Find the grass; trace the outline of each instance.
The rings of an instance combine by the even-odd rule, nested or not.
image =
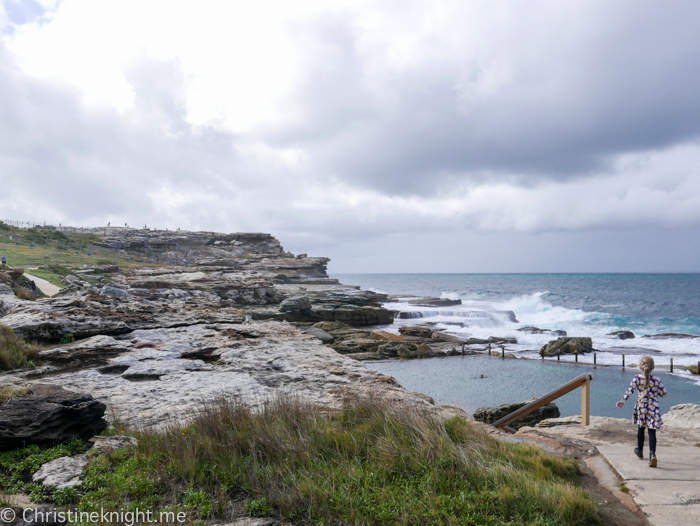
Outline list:
[[[32,391],[30,387],[15,387],[8,385],[0,385],[0,404],[8,401],[13,398],[25,396],[31,394]]]
[[[0,325],[0,371],[9,370],[27,367],[35,367],[38,352],[37,348],[25,342],[20,338],[16,336],[13,330],[9,327],[4,325]]]
[[[270,517],[299,524],[376,524],[380,525],[435,524],[488,524],[571,525],[600,523],[597,508],[588,495],[576,485],[578,473],[574,459],[552,456],[535,446],[497,442],[458,416],[442,423],[429,413],[383,400],[347,399],[340,411],[330,412],[297,400],[268,401],[258,412],[231,398],[203,404],[186,429],[173,425],[160,432],[135,432],[139,445],[97,456],[89,463],[85,480],[72,501],[78,511],[147,509],[188,513],[188,521],[225,521],[240,513]]]
[[[6,495],[24,493],[28,494],[33,502],[49,502],[59,505],[63,505],[75,502],[79,495],[78,491],[73,488],[58,489],[31,482],[31,476],[45,463],[60,457],[73,455],[84,452],[89,448],[89,444],[83,441],[76,440],[49,448],[41,448],[35,445],[20,449],[0,453],[0,492]]]

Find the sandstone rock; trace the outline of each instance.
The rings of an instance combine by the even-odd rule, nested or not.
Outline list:
[[[325,344],[331,344],[335,342],[335,337],[330,334],[324,330],[318,327],[308,327],[303,329],[306,332],[316,337],[320,340]]]
[[[505,404],[494,407],[479,407],[473,415],[475,420],[486,423],[491,424],[530,403],[537,398],[534,398],[529,400],[521,402],[509,404]],[[508,425],[516,430],[525,426],[529,426],[533,427],[542,420],[560,417],[560,411],[553,401],[520,419]]]
[[[461,305],[462,301],[460,299],[454,300],[449,299],[445,298],[422,298],[418,299],[410,300],[407,302],[412,305],[430,307],[443,307]]]
[[[32,393],[26,396],[11,399],[0,407],[0,450],[7,450],[31,444],[50,445],[78,438],[86,439],[102,431],[108,425],[103,418],[106,406],[89,395],[69,391],[56,385],[41,385],[32,385]]]
[[[14,296],[14,292],[10,286],[6,284],[2,283],[0,283],[0,295],[5,295]]]
[[[63,488],[76,486],[82,482],[84,475],[84,471],[88,463],[88,459],[86,455],[77,455],[72,457],[61,457],[42,465],[40,469],[32,476],[32,481],[36,483],[40,483],[45,486],[55,486],[60,489]]]
[[[431,338],[433,334],[433,330],[429,327],[413,326],[404,326],[399,328],[400,335],[427,338]]]
[[[379,340],[396,341],[405,341],[403,337],[399,335],[385,331],[375,331],[370,334],[371,338]]]
[[[614,337],[623,340],[636,338],[633,332],[629,331],[622,330],[620,331],[616,331],[612,333],[609,333],[608,336],[612,336]]]
[[[328,345],[333,349],[342,354],[349,354],[365,352],[377,352],[382,342],[381,340],[373,339],[353,339],[351,340],[345,340]]]
[[[109,450],[113,451],[137,445],[138,443],[137,439],[134,437],[122,435],[116,435],[114,436],[96,436],[90,439],[93,444],[91,451],[98,451]]]
[[[310,300],[307,296],[301,296],[290,298],[285,300],[280,304],[279,309],[282,312],[290,312],[310,311],[312,307]]]
[[[667,425],[683,427],[689,428],[700,429],[700,405],[696,404],[686,403],[672,406],[669,411],[662,416],[662,421]]]
[[[591,337],[566,337],[551,341],[540,349],[539,354],[545,356],[555,356],[560,353],[563,354],[580,354],[593,351],[592,342]]]
[[[117,287],[106,285],[100,290],[100,294],[104,296],[110,296],[124,298],[129,298],[130,294],[127,291]]]

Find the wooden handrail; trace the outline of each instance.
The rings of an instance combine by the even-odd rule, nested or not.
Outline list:
[[[496,421],[492,425],[497,428],[504,428],[509,431],[508,424],[520,419],[552,401],[566,394],[579,387],[583,387],[582,392],[582,420],[581,425],[584,427],[590,424],[590,382],[593,379],[591,374],[583,374],[536,400]]]

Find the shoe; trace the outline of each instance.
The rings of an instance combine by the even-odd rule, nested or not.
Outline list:
[[[649,464],[650,467],[656,467],[657,465],[657,459],[655,455],[655,453],[650,453]]]
[[[643,459],[644,457],[642,450],[639,448],[635,448],[634,451],[635,454],[638,458]]]

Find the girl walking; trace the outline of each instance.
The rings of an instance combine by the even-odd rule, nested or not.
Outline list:
[[[651,375],[654,365],[654,359],[646,355],[641,361],[639,366],[643,373],[635,376],[622,400],[616,403],[618,408],[622,408],[626,400],[637,390],[638,395],[633,414],[633,422],[638,426],[637,447],[633,451],[640,459],[644,458],[643,451],[645,436],[644,429],[648,429],[649,441],[649,467],[657,467],[656,450],[656,430],[662,426],[658,397],[667,397],[667,392],[659,378]]]

